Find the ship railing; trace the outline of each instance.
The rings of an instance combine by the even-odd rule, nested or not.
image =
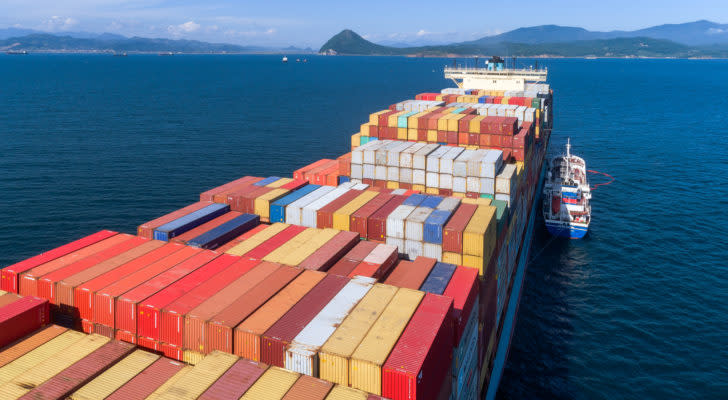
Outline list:
[[[451,78],[447,75],[481,75],[485,77],[499,77],[504,78],[521,77],[529,81],[546,81],[548,72],[548,69],[514,69],[490,70],[486,68],[464,67],[445,67],[444,70],[445,78]]]

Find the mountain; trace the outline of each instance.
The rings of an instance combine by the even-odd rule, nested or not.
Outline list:
[[[320,53],[330,49],[335,51],[340,54],[366,54],[389,55],[394,55],[400,53],[399,49],[380,45],[370,42],[351,30],[345,29],[331,38],[320,48]]]
[[[693,22],[680,24],[666,24],[630,32],[637,35],[671,40],[680,43],[691,45],[700,45],[723,44],[728,43],[728,24],[720,24],[705,20],[702,20]]]

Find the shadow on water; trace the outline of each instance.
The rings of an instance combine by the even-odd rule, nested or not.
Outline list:
[[[573,321],[574,313],[567,300],[574,268],[576,263],[571,261],[572,257],[580,257],[571,240],[554,238],[547,233],[544,223],[541,219],[537,224],[528,267],[520,304],[519,313],[508,359],[497,397],[503,399],[539,398],[544,399],[575,399],[571,386],[568,359],[569,350],[574,331]]]

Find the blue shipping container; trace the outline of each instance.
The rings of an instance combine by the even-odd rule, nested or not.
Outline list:
[[[443,236],[443,229],[452,215],[452,211],[440,210],[435,210],[428,217],[425,222],[423,237],[424,242],[436,244],[442,244]]]
[[[254,184],[254,185],[259,186],[265,186],[278,180],[282,178],[276,176],[272,176],[264,179],[255,183]]]
[[[320,185],[309,184],[287,195],[282,198],[275,201],[270,207],[270,223],[285,222],[285,210],[288,205],[308,194],[321,187]]]
[[[398,128],[407,128],[408,126],[408,117],[417,113],[419,112],[415,111],[411,111],[409,112],[404,114],[400,116],[398,116]]]
[[[435,208],[442,202],[443,198],[438,196],[428,196],[420,203],[419,207],[426,207],[434,209]]]
[[[258,215],[245,213],[223,224],[188,241],[188,245],[205,249],[214,249],[255,227],[260,224],[260,219]]]
[[[435,294],[442,295],[448,284],[456,268],[456,266],[452,264],[437,262],[419,290]]]
[[[402,204],[402,205],[413,206],[417,207],[418,206],[424,201],[427,196],[422,194],[411,194]]]
[[[226,213],[229,211],[229,205],[215,203],[170,222],[159,227],[154,232],[154,239],[159,240],[167,241],[202,224]]]
[[[350,177],[341,175],[337,177],[337,184],[340,185],[351,181]]]

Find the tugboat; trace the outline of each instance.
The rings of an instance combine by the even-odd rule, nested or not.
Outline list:
[[[287,63],[288,61],[288,60],[287,56],[283,56],[282,61],[283,63]]]
[[[550,234],[559,237],[574,239],[580,239],[586,235],[591,219],[591,189],[588,182],[585,161],[581,158],[570,153],[570,140],[567,139],[566,154],[554,157],[549,161],[548,170],[543,192],[543,213],[546,226]]]

